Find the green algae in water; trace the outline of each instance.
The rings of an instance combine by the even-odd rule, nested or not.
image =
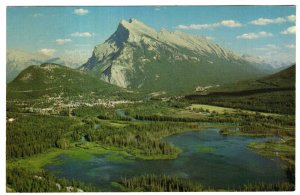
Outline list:
[[[108,155],[107,154],[106,159],[109,161],[124,163],[128,163],[134,161],[127,158],[123,155],[121,155],[116,153],[112,153]]]
[[[212,152],[217,148],[210,146],[205,146],[199,145],[201,146],[197,146],[196,149],[197,151],[204,152]]]
[[[109,158],[120,160],[114,155],[110,157],[113,148],[105,147],[101,149],[106,149],[107,153],[100,154],[96,154],[95,157],[88,160],[83,160],[72,156],[63,163],[57,166],[49,164],[44,168],[48,171],[59,177],[65,177],[71,179],[77,179],[86,183],[96,186],[99,191],[104,191],[108,192],[117,191],[122,191],[117,184],[111,182],[119,182],[122,177],[130,178],[136,176],[148,174],[160,174],[173,175],[182,178],[186,178],[194,182],[203,184],[214,189],[236,189],[248,183],[270,183],[287,182],[288,179],[280,161],[277,159],[270,159],[264,156],[258,155],[247,147],[248,143],[256,141],[256,142],[265,141],[265,138],[260,138],[237,136],[229,136],[225,137],[219,134],[218,129],[207,129],[209,130],[198,132],[188,132],[167,137],[165,140],[183,150],[177,158],[170,160],[145,160],[137,158],[129,163],[124,163],[106,159]],[[125,160],[131,158],[129,152],[118,150],[119,155],[124,155]],[[58,169],[59,174],[55,173]]]

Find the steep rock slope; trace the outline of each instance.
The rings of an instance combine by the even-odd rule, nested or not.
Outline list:
[[[153,90],[190,90],[199,85],[214,85],[262,76],[265,72],[249,62],[239,55],[221,47],[202,36],[197,36],[191,35],[181,32],[169,32],[164,29],[158,32],[152,28],[135,19],[130,19],[129,21],[123,20],[119,23],[117,30],[103,43],[96,46],[91,57],[80,69],[92,72],[105,81],[124,88],[139,88]]]

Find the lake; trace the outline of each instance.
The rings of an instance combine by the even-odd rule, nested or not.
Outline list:
[[[288,181],[282,162],[280,160],[262,156],[256,154],[246,147],[247,143],[254,141],[265,141],[266,138],[259,138],[239,136],[224,136],[218,133],[219,129],[209,129],[199,131],[187,132],[166,137],[165,141],[171,143],[181,149],[182,153],[175,160],[151,160],[131,159],[112,152],[108,154],[96,155],[92,158],[88,160],[81,160],[71,156],[63,155],[55,157],[62,162],[58,164],[47,164],[44,168],[59,177],[65,177],[71,179],[79,180],[94,185],[102,191],[117,191],[110,183],[114,181],[120,181],[120,177],[130,177],[148,173],[174,175],[194,181],[213,188],[217,188],[226,189],[239,186],[248,183],[260,182],[273,183],[284,181]]]

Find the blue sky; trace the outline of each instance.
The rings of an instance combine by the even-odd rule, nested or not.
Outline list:
[[[48,55],[59,56],[67,52],[79,51],[84,53],[91,54],[94,46],[105,41],[116,29],[120,20],[123,19],[136,18],[148,25],[158,30],[164,28],[170,31],[179,30],[185,32],[209,37],[215,42],[238,53],[260,56],[269,60],[286,61],[295,62],[295,7],[285,6],[197,6],[147,7],[144,6],[140,7],[7,7],[7,48],[11,48],[20,49],[31,52],[40,52]]]

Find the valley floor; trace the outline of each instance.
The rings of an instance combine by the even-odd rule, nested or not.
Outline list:
[[[172,135],[189,131],[197,131],[212,128],[219,128],[222,135],[229,136],[233,134],[243,136],[249,136],[272,137],[266,142],[252,142],[247,145],[249,149],[261,155],[281,159],[289,178],[290,183],[262,184],[245,184],[244,188],[232,189],[237,191],[270,190],[294,190],[295,144],[295,115],[284,115],[220,107],[201,104],[190,104],[175,100],[169,101],[149,100],[144,102],[128,103],[106,107],[102,105],[91,106],[79,106],[65,113],[56,115],[38,113],[19,110],[7,112],[7,191],[15,191],[19,192],[28,191],[95,191],[94,186],[55,177],[44,171],[45,165],[50,163],[57,164],[56,157],[62,155],[69,155],[81,159],[89,159],[96,155],[109,153],[111,158],[118,161],[125,161],[129,159],[146,159],[150,160],[175,159],[181,153],[181,149],[167,142],[163,138]],[[128,178],[114,184],[119,190],[126,191],[216,191],[223,189],[213,189],[208,186],[203,186],[188,180],[163,176],[153,176],[147,175],[140,178]],[[165,181],[170,183],[170,188],[159,185]],[[142,186],[149,181],[157,181],[146,185],[149,187]],[[28,176],[22,179],[22,175]]]

